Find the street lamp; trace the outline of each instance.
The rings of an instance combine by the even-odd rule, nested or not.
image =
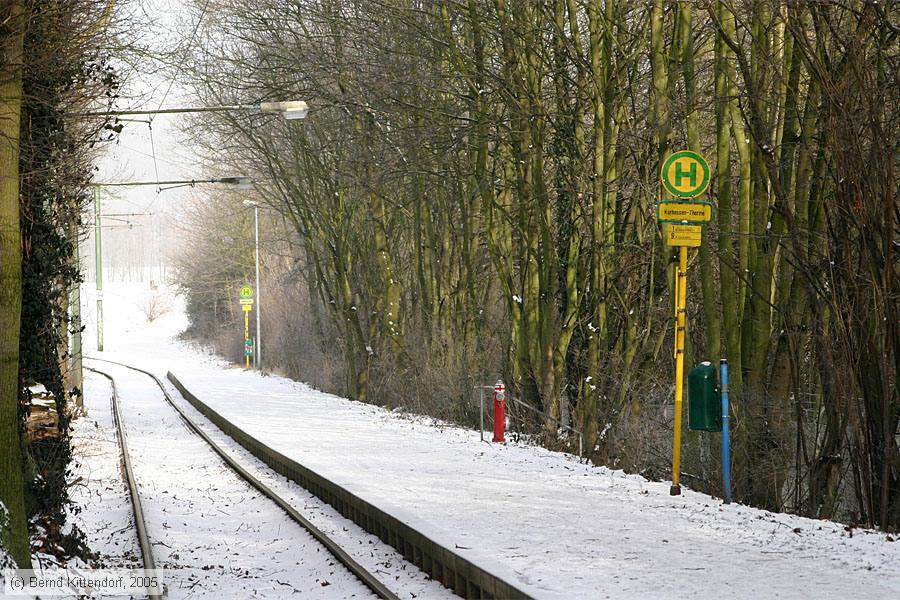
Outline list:
[[[259,223],[258,216],[259,206],[257,202],[253,200],[244,200],[243,205],[254,207],[255,239],[255,283],[256,307],[256,336],[254,352],[254,360],[257,370],[261,370],[261,336],[260,319],[261,301],[259,255]]]
[[[199,184],[217,184],[234,185],[240,188],[245,189],[252,186],[252,179],[245,176],[232,176],[217,178],[193,180],[175,180],[152,182],[112,182],[108,183],[96,182],[88,184],[94,188],[95,252],[95,275],[97,295],[97,348],[98,352],[103,352],[103,300],[102,277],[102,248],[100,198],[100,187],[151,186],[160,187],[164,185],[171,186],[186,185],[193,186]],[[79,313],[76,318],[76,324],[73,342],[73,348],[81,349],[80,318],[80,305],[77,309]]]
[[[100,117],[134,115],[147,115],[193,113],[214,112],[248,112],[252,114],[279,114],[288,120],[304,119],[307,115],[310,108],[305,101],[285,101],[263,102],[259,104],[210,106],[202,107],[179,107],[161,108],[154,110],[114,110],[79,113],[73,116],[88,117]]]
[[[284,101],[280,102],[269,102],[261,103],[260,108],[260,112],[265,113],[281,113],[286,120],[294,120],[303,119],[308,115],[309,108],[306,102],[302,101]]]
[[[180,186],[184,185],[192,187],[199,184],[220,184],[233,185],[240,189],[251,189],[253,180],[249,177],[245,176],[231,176],[226,177],[207,179],[173,180],[150,181],[136,182],[93,182],[88,185],[95,187],[124,187],[147,186]]]

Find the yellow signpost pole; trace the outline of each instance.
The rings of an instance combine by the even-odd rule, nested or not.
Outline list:
[[[250,355],[246,351],[247,346],[247,342],[249,339],[249,311],[245,310],[243,312],[244,316],[244,320],[245,328],[244,332],[245,346],[245,352],[246,368],[250,368]]]
[[[684,384],[684,352],[686,328],[687,264],[688,246],[679,246],[679,260],[675,278],[675,342],[674,357],[676,361],[675,380],[675,404],[673,450],[672,485],[670,491],[670,495],[680,495],[680,454],[682,431],[683,394]]]

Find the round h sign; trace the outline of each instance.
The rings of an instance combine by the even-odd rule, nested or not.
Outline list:
[[[661,171],[661,180],[665,189],[671,194],[680,198],[693,198],[705,192],[708,186],[710,178],[710,172],[708,164],[702,156],[692,151],[679,151],[670,155],[663,165]]]
[[[253,298],[253,289],[249,286],[243,286],[239,292],[240,298],[244,299]]]

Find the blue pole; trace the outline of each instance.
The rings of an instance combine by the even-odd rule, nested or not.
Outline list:
[[[731,500],[730,448],[729,404],[728,389],[728,366],[727,359],[720,359],[720,376],[721,382],[720,387],[722,407],[722,452],[723,468],[724,504],[730,504]]]

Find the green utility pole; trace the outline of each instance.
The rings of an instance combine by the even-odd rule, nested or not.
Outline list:
[[[70,292],[70,326],[72,334],[70,350],[71,358],[70,377],[71,385],[81,392],[77,397],[76,406],[83,409],[83,380],[81,322],[80,293],[80,283],[76,282]],[[74,247],[74,256],[76,268],[81,272],[80,253],[77,226],[73,223],[71,227]]]
[[[97,295],[97,347],[98,351],[103,351],[103,318],[102,263],[101,214],[100,209],[100,194],[99,187],[95,187],[94,192],[95,239],[95,271]]]

